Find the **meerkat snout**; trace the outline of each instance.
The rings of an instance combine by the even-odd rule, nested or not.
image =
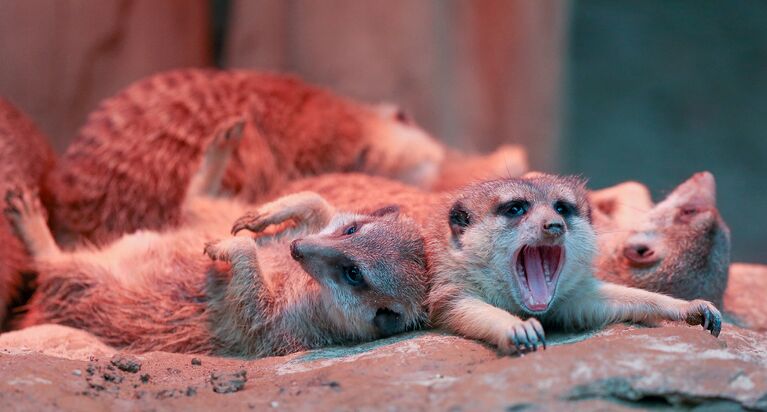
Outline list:
[[[379,308],[374,318],[374,324],[378,330],[381,337],[385,337],[393,335],[401,331],[402,327],[401,323],[402,317],[399,313],[387,308]]]
[[[638,267],[648,267],[658,263],[662,258],[662,256],[659,249],[655,248],[651,243],[639,242],[637,243],[628,243],[623,249],[623,255],[631,266]]]
[[[300,250],[299,245],[299,241],[300,243],[301,239],[296,239],[291,242],[290,247],[290,254],[292,258],[296,261],[300,261],[303,259],[303,255]]]
[[[544,236],[549,238],[554,239],[561,237],[565,232],[565,225],[564,220],[560,217],[554,217],[544,220],[542,227]]]

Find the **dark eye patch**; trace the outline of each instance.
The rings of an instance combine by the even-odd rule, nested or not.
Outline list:
[[[365,281],[361,269],[357,266],[352,264],[341,266],[341,272],[343,281],[349,285],[355,287],[360,287],[365,285]]]
[[[576,205],[572,203],[567,201],[559,200],[554,203],[553,207],[556,212],[560,215],[566,218],[569,217],[578,215],[578,210]]]
[[[689,205],[684,205],[678,208],[677,214],[675,219],[678,223],[682,223],[684,224],[689,223],[699,214],[704,210],[700,207],[693,204],[687,204]]]
[[[399,122],[406,125],[410,125],[414,123],[411,116],[404,110],[400,108],[399,107],[395,113],[395,119]]]
[[[349,225],[343,230],[343,234],[348,236],[353,234],[357,232],[359,228],[358,224],[356,222]]]
[[[499,215],[511,218],[514,218],[522,216],[528,211],[530,207],[530,203],[525,200],[517,199],[502,203],[496,208],[496,214]]]

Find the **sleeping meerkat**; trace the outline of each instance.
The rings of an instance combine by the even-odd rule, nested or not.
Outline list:
[[[209,222],[199,227],[192,224],[164,232],[142,231],[126,236],[100,249],[60,250],[48,229],[40,202],[31,191],[8,191],[6,214],[33,258],[39,272],[38,288],[30,303],[24,325],[56,323],[83,329],[96,335],[109,345],[137,352],[157,350],[257,357],[282,354],[329,345],[365,341],[414,328],[427,317],[423,304],[426,288],[423,239],[417,226],[390,207],[367,214],[339,213],[315,193],[304,192],[264,205],[253,216],[270,214],[277,210],[291,211],[280,218],[297,220],[301,239],[281,238],[255,240],[245,235],[209,243]],[[225,153],[215,146],[191,184],[184,209],[193,214],[205,210],[205,202],[195,198],[215,190],[215,177]],[[231,200],[227,214],[237,209],[237,202]],[[219,139],[230,139],[232,132],[219,135]]]
[[[433,282],[428,301],[433,323],[463,335],[496,345],[503,353],[535,348],[544,343],[544,324],[567,329],[586,329],[624,321],[635,322],[669,320],[684,321],[692,325],[701,325],[717,337],[721,327],[721,314],[711,303],[702,300],[686,301],[647,291],[599,281],[594,276],[593,262],[597,249],[597,239],[590,220],[590,211],[584,182],[576,178],[541,175],[529,178],[489,181],[470,186],[460,191],[432,227],[426,231],[428,262]]]
[[[70,245],[84,239],[99,244],[140,229],[159,229],[178,225],[184,193],[201,155],[216,127],[232,118],[244,119],[243,138],[223,176],[223,187],[248,202],[264,202],[263,195],[295,179],[327,173],[353,171],[399,179],[425,188],[448,185],[459,176],[456,159],[470,159],[471,174],[477,177],[499,177],[512,170],[518,173],[526,168],[526,158],[522,149],[507,147],[489,156],[468,156],[451,152],[417,125],[400,110],[389,105],[370,105],[345,98],[287,75],[243,70],[222,71],[202,69],[184,69],[157,74],[138,81],[102,103],[90,116],[45,182],[51,194],[51,224],[58,240]]]
[[[654,205],[647,188],[638,183],[630,182],[602,190],[591,192],[589,196],[593,205],[595,226],[599,234],[600,253],[597,259],[598,276],[605,280],[666,294],[683,299],[705,299],[722,308],[724,293],[727,287],[730,258],[730,231],[716,207],[716,186],[714,176],[707,171],[695,174],[675,189],[660,203]]]

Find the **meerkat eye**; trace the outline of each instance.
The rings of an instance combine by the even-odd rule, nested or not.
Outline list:
[[[357,232],[358,231],[358,227],[356,223],[353,223],[344,229],[343,234],[346,235],[351,235]]]
[[[701,211],[699,208],[692,205],[686,205],[681,207],[680,206],[677,216],[677,221],[683,223],[687,223],[691,222],[696,215]]]
[[[400,108],[396,111],[395,115],[395,119],[399,122],[406,125],[409,125],[413,123],[411,116],[406,112],[402,109]]]
[[[681,214],[683,215],[690,216],[694,215],[698,213],[698,209],[693,206],[686,206],[681,209]]]
[[[521,216],[525,214],[529,208],[529,202],[522,200],[513,200],[502,204],[498,206],[497,213],[504,216],[509,217],[517,217]]]
[[[576,212],[576,206],[568,202],[564,201],[556,201],[553,206],[556,212],[560,215],[564,217],[568,217],[574,215]]]
[[[345,282],[352,286],[359,286],[364,283],[364,279],[360,270],[357,266],[353,265],[349,266],[345,266],[342,270],[343,272],[343,277]]]

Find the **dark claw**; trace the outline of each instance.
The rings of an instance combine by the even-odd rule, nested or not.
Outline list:
[[[718,337],[721,331],[721,318],[718,316],[712,314],[712,318],[710,323],[710,327],[708,328],[713,336]]]
[[[709,322],[711,315],[711,314],[707,307],[704,306],[703,309],[703,325],[702,325],[704,329],[709,330]]]
[[[245,229],[252,231],[254,230],[251,224],[254,221],[258,220],[260,217],[253,213],[249,213],[237,219],[233,225],[231,232],[232,235],[236,235],[239,232]]]
[[[516,334],[513,340],[515,348],[517,353],[521,353],[521,344],[516,337]]]

